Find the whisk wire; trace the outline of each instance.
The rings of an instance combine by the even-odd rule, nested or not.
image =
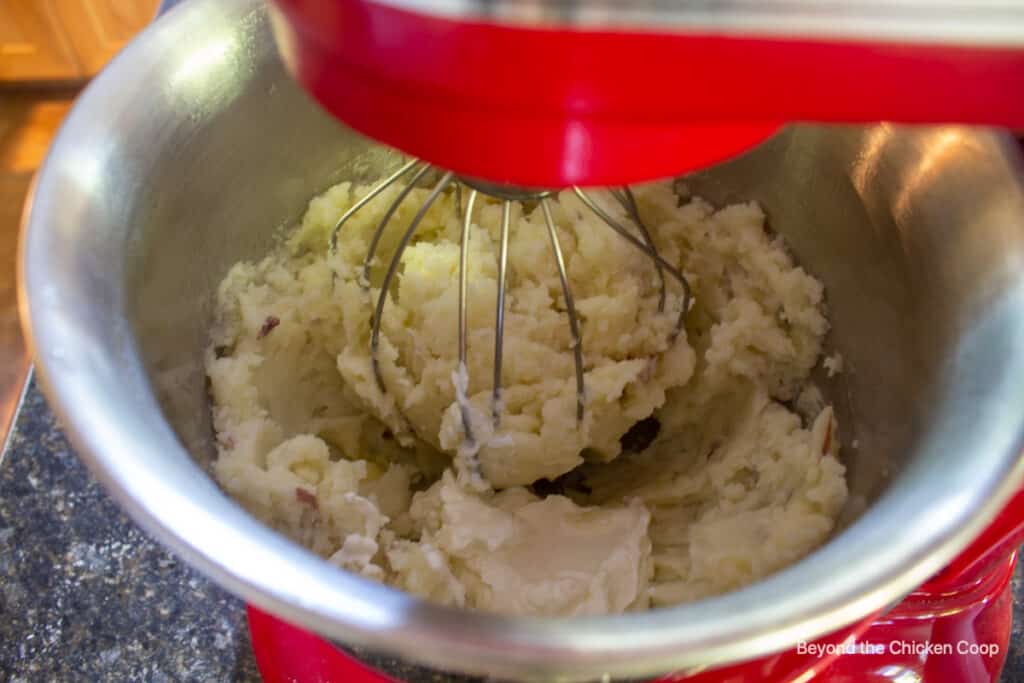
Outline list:
[[[370,272],[377,248],[386,228],[394,214],[419,181],[430,169],[430,165],[423,165],[415,174],[402,190],[397,198],[388,208],[373,234],[371,240],[364,263],[363,275],[364,279],[363,284],[364,288],[370,288]]]
[[[653,252],[657,253],[657,249],[652,236],[644,221],[642,220],[637,203],[633,194],[629,187],[623,186],[620,191],[611,191],[612,195],[621,205],[638,228],[644,241]],[[654,263],[659,282],[659,300],[658,309],[659,313],[664,313],[667,295],[664,270],[661,264],[656,259]]]
[[[414,217],[400,241],[390,262],[381,286],[372,322],[371,341],[371,359],[373,371],[378,387],[382,393],[386,391],[386,386],[380,369],[379,358],[379,348],[380,330],[384,307],[390,286],[399,266],[403,254],[425,215],[438,197],[451,182],[454,176],[453,172],[446,172],[432,190]],[[407,186],[406,191],[415,184],[415,180]],[[386,224],[387,217],[381,224]],[[395,203],[400,203],[401,197]]]
[[[331,252],[336,253],[338,235],[343,225],[359,210],[414,167],[421,163],[416,159],[412,159],[397,170],[393,174],[376,185],[345,212],[338,220],[332,230],[329,242]]]
[[[607,225],[632,245],[650,257],[676,280],[682,288],[684,296],[676,324],[669,341],[674,342],[684,327],[686,315],[690,307],[692,296],[690,285],[686,278],[680,271],[667,261],[651,246],[633,235],[606,212],[585,192],[580,187],[574,187],[574,192],[588,208],[596,214]]]
[[[498,286],[496,308],[495,344],[493,369],[492,402],[492,415],[494,427],[497,428],[500,424],[502,408],[502,374],[503,340],[508,248],[511,206],[511,200],[504,200],[502,206],[498,263]]]
[[[583,367],[582,341],[579,329],[579,321],[576,312],[573,297],[568,279],[560,243],[551,213],[548,198],[540,198],[540,203],[551,242],[559,274],[571,332],[575,366],[577,398],[577,423],[582,422],[584,413],[585,393]]]
[[[467,312],[468,262],[468,248],[472,213],[478,191],[472,190],[468,196],[465,213],[463,215],[460,243],[460,258],[458,304],[458,354],[459,361],[457,381],[465,383],[464,391],[468,391],[467,341]],[[467,442],[473,443],[474,439],[471,426],[471,420],[468,407],[464,401],[459,401],[459,405],[465,438]]]

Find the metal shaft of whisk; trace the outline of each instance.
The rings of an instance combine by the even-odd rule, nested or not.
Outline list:
[[[577,399],[577,423],[583,422],[585,395],[583,368],[582,341],[579,330],[579,323],[559,241],[547,198],[545,196],[540,202],[556,261],[569,320],[575,364]]]
[[[413,158],[401,167],[390,176],[379,183],[375,186],[365,195],[348,209],[338,220],[332,230],[329,241],[330,249],[332,253],[337,251],[337,243],[338,235],[342,227],[349,219],[353,215],[370,201],[378,195],[413,168],[421,162]]]
[[[639,229],[644,241],[653,252],[658,253],[652,236],[640,215],[638,205],[632,192],[628,186],[622,186],[621,193],[612,191],[612,195],[621,205]],[[654,264],[659,280],[660,291],[658,309],[659,313],[663,313],[665,308],[667,294],[664,270],[661,264],[655,259]]]
[[[584,204],[600,218],[607,225],[636,248],[649,256],[676,280],[683,289],[684,297],[677,321],[670,340],[674,342],[683,328],[691,300],[691,289],[689,283],[684,275],[670,263],[661,257],[656,250],[633,235],[593,201],[591,197],[578,187],[573,187],[574,191]]]
[[[465,386],[457,386],[457,391],[468,393],[469,378],[467,360],[467,329],[468,317],[467,294],[468,272],[468,248],[472,213],[477,194],[477,190],[472,190],[469,194],[463,217],[460,244],[460,260],[458,302],[458,366],[456,380],[457,384],[464,382]],[[465,400],[458,400],[465,438],[468,443],[473,443],[474,439],[471,426],[471,420],[468,406]]]
[[[390,262],[384,278],[378,298],[372,323],[371,340],[371,358],[373,370],[378,387],[383,393],[387,390],[381,373],[378,356],[380,331],[384,308],[390,286],[399,266],[401,258],[411,239],[423,218],[432,205],[454,177],[452,172],[446,172],[431,191],[424,203],[415,215],[408,228],[402,237]],[[367,260],[368,264],[372,255]]]
[[[500,424],[501,413],[503,409],[502,402],[502,376],[503,336],[507,271],[507,260],[511,207],[511,201],[504,200],[502,206],[498,263],[498,273],[495,333],[495,346],[493,368],[492,416],[494,427],[497,428]]]

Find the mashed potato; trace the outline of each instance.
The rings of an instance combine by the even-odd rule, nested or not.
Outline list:
[[[540,209],[515,205],[511,230],[500,426],[492,427],[491,410],[499,203],[478,200],[469,237],[468,360],[461,381],[457,366],[457,307],[460,222],[452,195],[441,195],[405,253],[382,318],[380,361],[386,392],[375,381],[369,351],[370,322],[387,262],[427,192],[417,189],[391,220],[366,283],[361,268],[372,233],[398,189],[390,189],[346,222],[335,253],[328,249],[330,230],[365,189],[343,183],[311,201],[301,225],[275,253],[258,263],[238,263],[223,280],[207,363],[218,443],[216,473],[224,488],[252,513],[339,566],[437,602],[509,614],[586,615],[613,613],[691,600],[740,587],[798,560],[826,540],[847,497],[832,411],[827,406],[807,425],[791,408],[819,357],[827,326],[820,283],[793,264],[780,242],[765,231],[763,213],[752,203],[716,210],[698,199],[681,206],[669,183],[637,188],[639,207],[665,260],[682,266],[695,298],[683,334],[671,335],[683,293],[669,280],[665,311],[659,312],[659,282],[652,262],[605,226],[569,192],[550,201],[582,327],[586,413],[578,424],[572,342],[550,241]],[[457,393],[463,389],[475,439],[465,439]],[[600,204],[629,224],[616,203],[599,194]],[[652,432],[638,442],[636,423]]]

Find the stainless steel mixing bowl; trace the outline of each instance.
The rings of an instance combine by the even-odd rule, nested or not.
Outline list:
[[[254,520],[221,492],[206,473],[214,449],[201,359],[216,286],[232,262],[264,255],[279,229],[297,218],[312,195],[342,178],[374,175],[393,157],[329,119],[286,77],[273,47],[265,7],[257,0],[193,0],[156,21],[84,92],[57,138],[26,210],[21,264],[22,310],[45,389],[82,457],[118,501],[142,526],[200,569],[250,602],[336,639],[381,648],[436,667],[520,678],[634,675],[707,666],[778,650],[852,622],[897,600],[951,559],[989,520],[1020,482],[1024,405],[1024,211],[1019,159],[1008,137],[966,129],[834,128],[794,127],[741,159],[685,179],[690,190],[716,202],[756,198],[804,266],[825,282],[834,328],[831,343],[845,356],[847,372],[824,386],[839,408],[853,497],[842,532],[806,560],[742,591],[676,608],[604,618],[557,620],[503,618],[440,608],[334,568]]]

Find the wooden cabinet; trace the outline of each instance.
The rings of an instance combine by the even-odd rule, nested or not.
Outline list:
[[[95,74],[139,31],[151,21],[156,9],[156,2],[143,2],[139,0],[55,0],[58,15],[82,68],[87,75]]]
[[[94,75],[139,31],[151,21],[158,5],[158,0],[0,0],[0,81],[65,81],[86,79]]]
[[[45,0],[0,0],[0,80],[64,80],[82,77],[76,56],[56,17],[54,4]]]

